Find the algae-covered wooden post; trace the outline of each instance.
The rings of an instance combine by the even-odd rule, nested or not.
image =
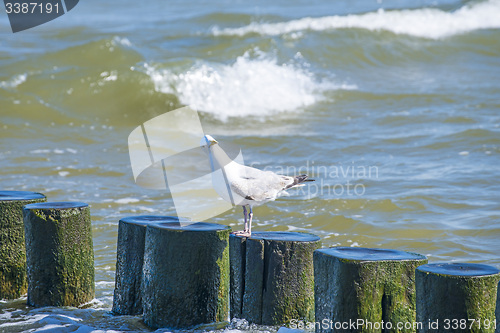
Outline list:
[[[500,281],[498,286],[497,293],[497,299],[495,315],[496,319],[496,329],[495,333],[500,333]]]
[[[184,223],[168,222],[166,223],[151,224],[147,226],[144,257],[142,288],[143,316],[144,321],[150,328],[158,328],[162,327],[177,329],[190,328],[202,324],[227,321],[229,313],[229,237],[231,228],[227,226],[211,223],[198,222],[194,223]]]
[[[427,258],[423,255],[396,250],[348,247],[334,247],[317,250],[314,254],[315,297],[316,317],[316,332],[416,332],[418,328],[414,323],[416,319],[415,288],[415,268],[427,262]],[[397,329],[398,322],[409,326]]]
[[[147,225],[153,223],[180,221],[177,217],[167,216],[131,216],[123,218],[119,221],[117,247],[117,258],[113,304],[112,310],[114,314],[125,315],[133,315],[142,314],[142,306],[141,285],[143,269],[146,229]]]
[[[77,306],[91,301],[94,297],[95,292],[94,277],[94,259],[90,211],[87,203],[77,202],[47,202],[26,205],[23,212],[24,218],[27,264],[28,288],[28,305],[35,306]]]
[[[440,263],[423,265],[417,268],[416,273],[417,308],[417,320],[423,323],[423,328],[420,332],[495,332],[495,322],[498,327],[500,318],[495,318],[495,312],[497,299],[498,285],[500,278],[500,271],[494,267],[488,265],[467,263]]]
[[[314,320],[314,291],[313,268],[313,252],[320,247],[320,237],[311,234],[295,232],[254,232],[250,238],[234,235],[230,235],[231,281],[231,318],[242,318],[257,324],[274,325],[289,324],[291,319],[310,321]]]
[[[23,206],[27,204],[47,201],[46,197],[40,193],[24,191],[0,191],[0,299],[13,299],[18,298],[27,292],[26,272],[26,261],[23,217]]]

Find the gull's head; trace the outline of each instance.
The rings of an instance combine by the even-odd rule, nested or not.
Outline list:
[[[200,142],[200,146],[203,148],[207,147],[209,148],[213,145],[218,143],[213,137],[209,135],[205,135],[201,140]]]

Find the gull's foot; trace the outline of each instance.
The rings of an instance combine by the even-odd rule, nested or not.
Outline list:
[[[241,231],[235,231],[231,233],[237,236],[247,237],[251,237],[251,233],[249,231],[245,230]]]

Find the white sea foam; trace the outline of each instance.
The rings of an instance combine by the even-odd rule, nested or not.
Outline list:
[[[84,319],[74,316],[66,315],[62,313],[54,313],[53,310],[48,310],[48,313],[24,315],[24,314],[15,318],[19,321],[0,324],[0,331],[4,331],[1,329],[7,329],[11,331],[17,326],[25,327],[33,324],[40,327],[37,328],[23,331],[24,332],[52,332],[95,333],[99,332],[106,333],[117,333],[120,331],[110,330],[100,330],[83,323]],[[43,309],[34,310],[37,311],[47,311]],[[87,317],[83,312],[79,313]]]
[[[277,332],[278,333],[306,333],[307,331],[300,329],[293,329],[285,327],[280,327]]]
[[[77,317],[61,314],[53,313],[45,317],[39,321],[40,323],[47,324],[54,324],[75,323],[83,320],[82,319]]]
[[[135,198],[123,198],[115,200],[114,201],[115,203],[122,204],[135,203],[140,201],[139,199]]]
[[[27,78],[27,74],[25,73],[23,74],[21,74],[13,76],[10,80],[4,81],[0,81],[0,88],[15,88],[19,85],[25,82]]]
[[[301,227],[297,227],[292,225],[288,225],[288,230],[286,231],[293,231],[291,232],[298,231],[307,231],[307,229]]]
[[[38,315],[23,316],[23,315],[15,317],[17,318],[15,319],[19,321],[14,321],[2,323],[0,324],[0,328],[3,328],[17,326],[22,326],[34,323],[38,321],[43,319],[49,315],[46,314],[36,314]]]
[[[51,150],[49,149],[38,149],[30,151],[31,154],[47,154],[51,152]]]
[[[114,36],[112,40],[112,42],[114,45],[119,44],[124,46],[131,47],[132,45],[132,44],[129,39],[128,39],[124,37]]]
[[[404,34],[419,37],[434,39],[438,39],[482,29],[489,29],[500,28],[500,0],[490,0],[465,6],[455,11],[451,12],[430,8],[385,11],[381,10],[364,14],[340,16],[332,16],[313,18],[309,17],[285,22],[273,23],[252,23],[246,26],[237,28],[222,28],[214,27],[211,32],[215,35],[233,35],[242,36],[249,33],[256,33],[264,35],[278,35],[303,31],[303,30],[320,31],[338,29],[359,28],[374,31],[384,30],[399,34]]]
[[[51,324],[49,324],[37,329],[36,332],[68,332],[70,331],[65,329],[66,327],[67,329],[69,325]]]
[[[323,98],[322,91],[338,89],[356,89],[351,85],[336,85],[330,82],[317,80],[311,72],[297,65],[281,64],[273,57],[261,54],[256,58],[245,54],[236,59],[234,63],[227,64],[200,62],[181,73],[176,73],[169,69],[156,69],[150,65],[145,66],[146,72],[153,80],[156,90],[165,93],[176,94],[182,103],[188,105],[197,110],[207,112],[224,121],[230,117],[265,116],[278,112],[289,111],[312,105]]]
[[[104,287],[104,288],[108,287],[110,288],[114,287],[115,283],[114,281],[96,281],[95,284],[95,286],[100,287]]]
[[[142,206],[137,206],[137,210],[144,211],[151,213],[155,212],[158,210],[150,207]]]

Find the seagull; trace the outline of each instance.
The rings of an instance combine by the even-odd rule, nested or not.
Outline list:
[[[286,193],[285,191],[292,188],[304,186],[304,182],[315,181],[304,174],[293,177],[280,175],[270,171],[264,171],[243,165],[231,160],[213,137],[209,135],[205,135],[201,140],[200,145],[203,150],[208,153],[212,175],[212,181],[215,191],[225,200],[234,205],[243,206],[244,222],[244,231],[237,231],[232,233],[236,235],[246,237],[251,237],[253,212],[252,208],[274,200]]]

